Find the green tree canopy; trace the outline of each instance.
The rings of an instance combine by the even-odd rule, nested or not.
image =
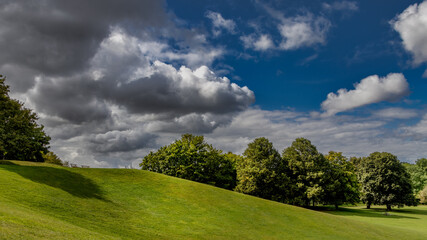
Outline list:
[[[359,169],[360,170],[359,179],[362,186],[362,200],[366,203],[368,208],[369,208],[371,204],[383,205],[387,205],[387,210],[391,210],[391,206],[415,205],[416,203],[415,198],[412,191],[412,187],[410,177],[405,168],[395,156],[386,152],[374,152],[367,157],[362,159]]]
[[[48,152],[48,147],[50,139],[43,130],[44,126],[37,124],[38,116],[29,109],[25,108],[22,103],[9,97],[9,87],[5,83],[5,78],[0,74],[0,158],[5,159],[9,159],[29,161],[36,161],[40,162],[44,161],[43,154]]]
[[[347,159],[341,152],[336,152],[330,151],[328,155],[325,155],[325,157],[329,162],[329,168],[327,176],[327,183],[325,187],[325,192],[323,198],[323,202],[327,204],[333,204],[337,209],[339,205],[346,203],[356,204],[359,200],[359,186],[357,176],[356,176],[354,164]]]
[[[43,153],[42,155],[45,163],[49,163],[62,166],[64,165],[64,162],[54,153],[49,151],[49,152],[45,154]]]
[[[256,138],[253,142],[249,143],[247,148],[243,154],[243,158],[237,165],[238,184],[236,188],[236,191],[260,197],[277,201],[286,202],[288,198],[289,179],[287,175],[287,162],[282,159],[273,145],[267,138],[262,137],[260,138]]]
[[[194,136],[190,134],[184,134],[181,139],[167,146],[162,147],[155,152],[151,152],[144,157],[140,165],[142,169],[162,173],[168,175],[208,184],[228,189],[233,189],[236,184],[236,171],[232,160],[221,152],[205,142],[203,136]]]
[[[417,160],[415,164],[411,164],[407,163],[404,164],[407,170],[410,175],[410,177],[413,187],[414,193],[417,194],[426,186],[427,186],[427,160],[426,158],[422,158]]]
[[[420,203],[425,204],[427,204],[427,185],[426,185],[423,190],[422,189],[419,193],[420,200]]]
[[[311,203],[320,202],[325,190],[326,178],[325,174],[327,173],[328,163],[322,154],[318,152],[316,148],[308,139],[302,138],[297,138],[290,147],[286,148],[283,152],[282,157],[284,161],[288,162],[292,184],[292,203],[296,205],[303,205],[307,206]]]

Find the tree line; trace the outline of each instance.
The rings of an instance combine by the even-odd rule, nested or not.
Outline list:
[[[345,204],[365,203],[368,208],[372,205],[386,205],[388,211],[394,206],[414,206],[419,202],[415,197],[413,184],[408,169],[393,155],[386,152],[375,152],[366,157],[354,157],[348,158],[341,153],[332,151],[327,154],[319,153],[317,149],[308,139],[298,138],[280,154],[269,140],[263,137],[257,138],[248,145],[242,156],[231,153],[224,153],[205,142],[203,136],[196,136],[189,134],[184,134],[180,139],[145,156],[140,164],[142,169],[161,173],[172,176],[209,184],[219,187],[275,201],[306,207],[320,204],[337,206]],[[425,160],[419,160],[416,165],[424,166]]]

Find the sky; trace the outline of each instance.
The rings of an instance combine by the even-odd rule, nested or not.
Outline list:
[[[204,135],[207,142],[217,148],[239,154],[257,137],[267,137],[280,153],[298,137],[308,138],[322,153],[337,151],[347,156],[366,156],[375,151],[385,151],[396,155],[401,161],[412,162],[427,156],[427,33],[427,1],[392,0],[388,1],[255,1],[133,0],[122,1],[108,0],[38,0],[1,0],[0,5],[0,74],[7,76],[6,82],[11,88],[10,96],[21,101],[38,114],[47,134],[51,136],[51,149],[64,161],[94,167],[137,167],[146,154],[172,142],[185,133]]]

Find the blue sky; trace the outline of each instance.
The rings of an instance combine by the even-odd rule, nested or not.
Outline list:
[[[418,158],[427,157],[427,113],[426,109],[427,71],[427,1],[160,1],[124,1],[119,4],[112,0],[75,1],[47,0],[38,2],[5,0],[0,3],[0,73],[7,76],[7,82],[11,87],[11,96],[20,100],[37,113],[51,138],[51,149],[66,161],[96,167],[113,167],[136,166],[148,152],[170,143],[184,133],[202,134],[215,147],[240,154],[254,138],[263,136],[269,138],[280,152],[298,137],[309,138],[323,154],[331,150],[343,152],[347,156],[365,156],[374,151],[386,151],[397,155],[401,161],[413,162]]]
[[[237,33],[231,34],[225,30],[220,36],[209,38],[212,45],[225,46],[229,52],[213,64],[214,69],[220,69],[223,64],[233,67],[234,71],[226,75],[233,80],[242,79],[241,84],[246,85],[256,93],[256,105],[268,110],[292,108],[305,111],[318,111],[320,104],[328,93],[341,88],[351,89],[355,83],[368,76],[376,74],[384,76],[391,72],[401,72],[411,80],[410,88],[414,92],[422,93],[413,97],[418,101],[425,89],[424,81],[421,77],[425,69],[421,67],[411,67],[411,57],[401,45],[401,39],[398,32],[393,29],[389,22],[410,5],[418,1],[389,1],[385,4],[380,1],[371,1],[351,2],[357,8],[330,10],[324,8],[325,1],[279,1],[267,3],[242,1],[203,1],[195,4],[190,1],[169,1],[168,6],[179,17],[193,25],[201,26],[208,30],[213,26],[210,19],[206,17],[206,12],[213,11],[220,13],[224,19],[235,21]],[[270,35],[274,41],[280,41],[281,37],[277,27],[278,21],[264,8],[273,8],[284,16],[292,17],[311,13],[315,16],[321,16],[328,20],[330,24],[323,43],[313,45],[290,50],[273,50],[259,51],[245,48],[240,39],[243,35],[248,35],[255,32],[251,24],[259,24],[260,32]],[[245,60],[238,56],[245,53],[252,58]],[[333,1],[328,4],[338,3]]]

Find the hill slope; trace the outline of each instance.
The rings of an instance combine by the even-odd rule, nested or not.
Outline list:
[[[51,165],[23,162],[9,161],[10,164],[0,164],[0,239],[305,239],[423,239],[424,236],[394,228],[383,226],[379,227],[366,223],[261,199],[205,185],[141,170],[117,169],[89,169],[56,167]]]

